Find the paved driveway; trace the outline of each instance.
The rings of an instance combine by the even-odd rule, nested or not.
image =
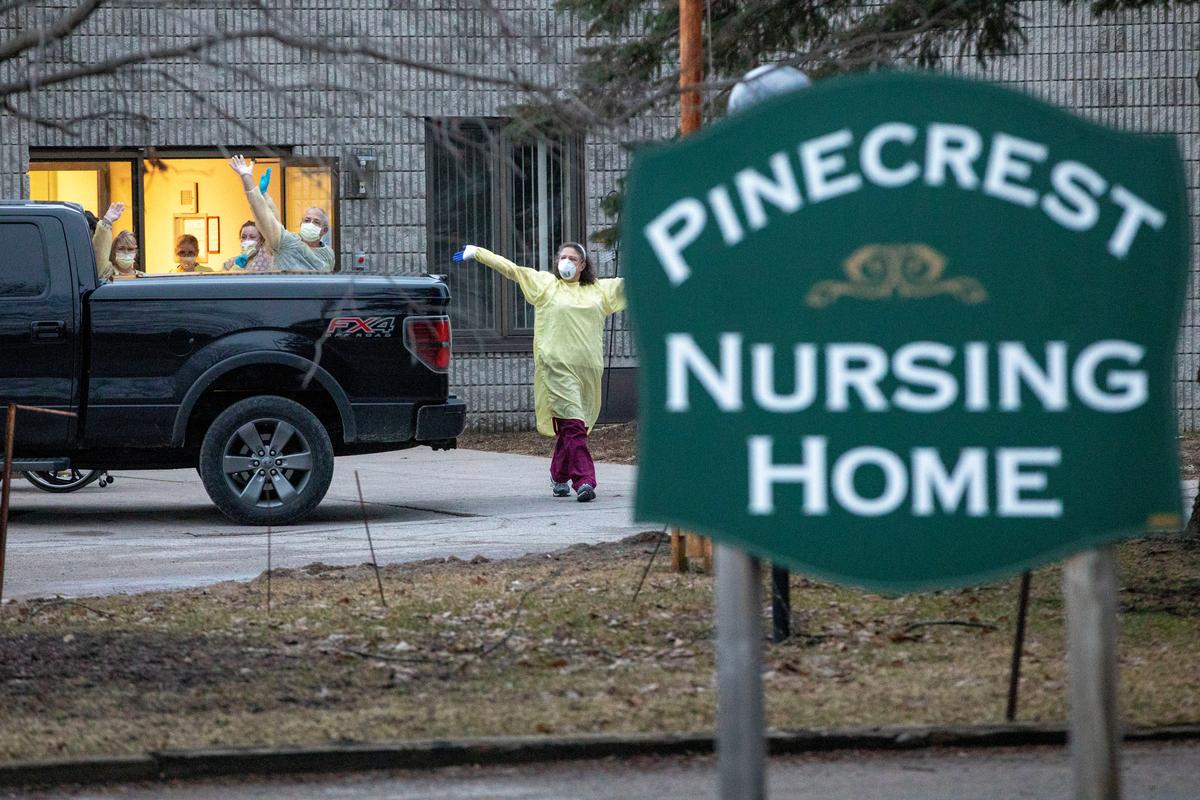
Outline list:
[[[377,556],[382,563],[452,556],[500,558],[553,550],[572,543],[614,540],[653,527],[632,524],[631,504],[635,467],[599,464],[599,498],[590,504],[550,496],[548,459],[465,450],[438,452],[420,448],[401,452],[338,459],[332,488],[319,510],[303,524],[275,530],[272,543],[273,565],[292,568],[317,561],[333,564],[356,564],[370,560],[353,474],[359,471]],[[116,473],[116,483],[104,489],[94,485],[72,494],[54,495],[41,492],[22,480],[14,480],[4,598],[61,595],[79,596],[201,585],[225,580],[253,578],[266,568],[266,529],[232,525],[211,505],[194,470]]]
[[[273,564],[290,568],[318,561],[333,564],[356,564],[370,560],[353,475],[359,471],[378,560],[383,564],[449,556],[501,558],[554,550],[572,543],[611,541],[655,527],[631,521],[635,466],[599,464],[600,497],[588,505],[550,495],[547,459],[467,450],[436,452],[421,448],[401,452],[338,459],[333,485],[324,503],[305,524],[279,529],[273,537]],[[43,493],[22,480],[14,480],[4,597],[77,596],[202,585],[233,579],[252,579],[266,568],[266,530],[231,524],[211,505],[194,470],[118,473],[115,485],[102,489],[94,485],[67,496]],[[1181,486],[1185,519],[1196,491],[1196,480]]]

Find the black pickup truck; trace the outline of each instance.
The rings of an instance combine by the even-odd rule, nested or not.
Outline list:
[[[18,470],[196,468],[212,501],[229,517],[244,524],[282,524],[299,519],[319,505],[331,482],[334,456],[403,449],[420,445],[449,450],[465,426],[465,404],[449,394],[448,374],[451,350],[448,289],[440,278],[310,274],[165,276],[99,284],[87,221],[76,205],[0,200],[0,404],[14,403],[72,412],[75,417],[19,411],[13,465]]]

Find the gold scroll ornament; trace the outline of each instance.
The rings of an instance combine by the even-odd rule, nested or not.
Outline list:
[[[860,247],[842,265],[849,281],[821,281],[812,287],[806,297],[806,305],[815,308],[825,308],[844,297],[866,300],[881,300],[893,297],[920,299],[941,295],[949,295],[966,304],[977,304],[986,301],[988,294],[980,282],[971,277],[941,278],[946,264],[946,257],[927,245],[919,244],[873,244]]]

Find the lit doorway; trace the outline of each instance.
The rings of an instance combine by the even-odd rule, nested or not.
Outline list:
[[[65,201],[77,203],[98,216],[102,216],[112,202],[123,202],[128,210],[114,227],[114,231],[132,230],[136,233],[134,216],[131,212],[134,207],[133,160],[103,160],[81,161],[43,161],[30,165],[30,200]]]
[[[147,163],[143,181],[144,205],[144,247],[147,272],[170,272],[176,267],[175,246],[180,236],[187,234],[197,237],[199,245],[199,263],[217,270],[240,253],[239,230],[243,223],[252,218],[240,177],[234,173],[222,158],[170,158]],[[255,183],[271,168],[273,177],[267,193],[279,208],[283,208],[279,159],[260,158],[256,160],[254,178]]]

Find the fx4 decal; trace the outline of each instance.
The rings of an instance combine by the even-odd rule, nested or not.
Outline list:
[[[357,338],[382,338],[394,336],[395,326],[395,317],[336,317],[331,320],[325,334],[330,337]]]

